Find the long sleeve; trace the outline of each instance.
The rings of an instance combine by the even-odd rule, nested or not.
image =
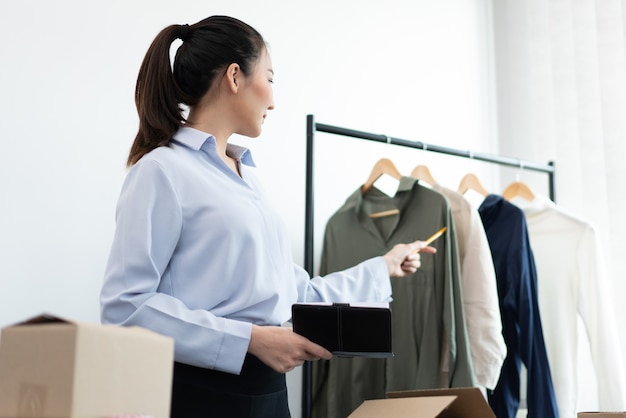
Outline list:
[[[382,256],[376,256],[365,260],[351,267],[346,268],[340,271],[329,272],[324,275],[311,278],[303,268],[294,264],[296,282],[298,287],[298,302],[390,302],[392,290],[387,265]]]
[[[626,410],[626,380],[624,374],[624,363],[621,354],[619,338],[616,331],[615,315],[612,309],[611,296],[608,290],[606,275],[604,271],[598,238],[595,230],[589,226],[585,232],[580,245],[577,258],[579,265],[581,287],[580,292],[580,313],[588,336],[593,363],[598,383],[599,406],[601,410]]]
[[[546,350],[537,298],[537,276],[524,215],[521,210],[499,196],[489,194],[479,209],[491,248],[496,273],[505,342],[507,346],[507,353],[499,380],[495,389],[488,394],[488,400],[498,418],[514,418],[519,407],[520,397],[520,368],[523,361],[528,373],[528,381],[527,394],[529,417],[556,418],[558,414],[549,364]]]
[[[554,391],[549,361],[547,355],[537,295],[537,274],[533,256],[527,234],[525,234],[526,249],[524,253],[526,266],[522,270],[522,276],[527,275],[526,279],[519,280],[528,284],[520,287],[520,293],[519,297],[520,313],[528,312],[528,316],[520,318],[520,331],[522,336],[526,335],[527,339],[521,338],[521,358],[526,366],[528,374],[527,397],[529,416],[559,417]]]
[[[460,193],[436,184],[432,189],[439,191],[447,197],[450,203],[456,231],[459,253],[462,297],[468,336],[476,384],[490,390],[496,386],[506,354],[506,347],[502,333],[502,322],[498,297],[496,277],[491,252],[482,221],[478,212]]]
[[[596,375],[598,406],[601,410],[626,410],[626,392],[623,361],[620,354],[620,343],[603,261],[601,247],[596,231],[590,223],[568,213],[543,196],[536,196],[532,202],[514,200],[524,211],[527,219],[531,244],[534,250],[538,279],[539,302],[546,343],[560,416],[564,418],[576,417],[579,391],[578,350],[580,343],[589,345],[593,369]],[[579,318],[585,327],[587,339],[579,338]]]

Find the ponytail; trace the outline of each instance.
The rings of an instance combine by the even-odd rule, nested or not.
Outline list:
[[[173,135],[186,121],[181,104],[194,107],[207,92],[213,82],[226,67],[233,63],[238,63],[243,74],[251,74],[255,63],[265,46],[265,41],[258,31],[240,20],[226,16],[212,16],[192,25],[170,25],[160,32],[149,47],[139,71],[135,93],[135,101],[139,118],[139,128],[127,160],[127,166],[131,166],[138,162],[145,154],[160,146],[169,146]],[[173,66],[170,62],[170,50],[172,42],[178,38],[184,41],[176,52]]]
[[[157,147],[169,145],[173,135],[185,120],[183,109],[180,104],[186,101],[183,93],[178,86],[171,69],[170,56],[170,46],[175,39],[188,36],[189,25],[171,25],[161,31],[154,40],[146,53],[138,74],[135,92],[135,102],[139,118],[139,129],[128,156],[127,165],[132,166],[144,155]]]

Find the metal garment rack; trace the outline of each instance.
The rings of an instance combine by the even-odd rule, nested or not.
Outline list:
[[[314,221],[314,198],[313,194],[314,164],[314,144],[315,132],[323,132],[342,136],[374,141],[419,149],[424,151],[435,152],[513,167],[546,173],[549,181],[549,198],[555,202],[555,164],[551,161],[545,164],[522,160],[515,158],[483,153],[479,153],[434,145],[422,142],[392,137],[380,134],[376,134],[314,122],[314,115],[308,114],[306,121],[307,125],[305,215],[305,242],[304,267],[310,275],[314,275],[313,241],[314,235],[313,225]],[[310,362],[305,362],[303,366],[302,387],[302,418],[311,418],[312,396],[311,389],[312,377],[311,372],[312,368]]]

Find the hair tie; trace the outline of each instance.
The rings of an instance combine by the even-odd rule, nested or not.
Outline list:
[[[179,26],[179,33],[178,38],[182,40],[183,42],[187,40],[189,36],[191,30],[189,25],[188,24],[184,24]]]

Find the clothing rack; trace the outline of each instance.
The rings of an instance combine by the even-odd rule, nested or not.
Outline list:
[[[555,202],[555,164],[551,161],[545,164],[492,154],[480,153],[428,144],[420,141],[415,141],[339,127],[315,122],[314,115],[310,114],[307,117],[306,177],[305,218],[305,242],[304,267],[312,277],[314,273],[313,244],[314,234],[313,230],[314,212],[313,189],[314,169],[314,144],[315,132],[322,132],[360,139],[368,140],[397,145],[466,158],[534,171],[546,173],[548,177],[549,187],[549,198]],[[305,362],[303,366],[302,387],[302,418],[310,418],[312,405],[311,384],[311,362]]]

